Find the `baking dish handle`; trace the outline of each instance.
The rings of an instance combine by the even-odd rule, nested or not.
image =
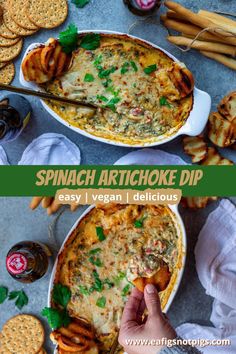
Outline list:
[[[196,88],[194,90],[194,99],[193,108],[188,119],[186,123],[180,130],[178,135],[182,135],[185,134],[191,136],[196,136],[200,134],[204,129],[207,123],[211,108],[211,98],[209,94]]]

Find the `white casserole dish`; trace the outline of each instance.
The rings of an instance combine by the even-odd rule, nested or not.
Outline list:
[[[168,142],[172,140],[181,135],[196,136],[202,132],[207,122],[210,111],[211,105],[211,99],[208,93],[202,91],[195,87],[194,89],[193,96],[194,101],[192,109],[188,118],[183,126],[176,132],[172,135],[164,135],[160,136],[156,142],[141,144],[127,144],[96,136],[89,133],[77,127],[71,125],[57,114],[48,106],[41,99],[41,102],[46,111],[58,121],[70,129],[86,137],[102,142],[117,146],[138,148],[143,147],[148,147],[157,146]],[[111,34],[125,36],[135,40],[138,40],[151,46],[162,51],[175,61],[177,62],[180,61],[168,52],[160,47],[150,42],[144,40],[137,37],[118,32],[112,31],[82,31],[78,34],[94,33],[107,34]],[[36,84],[25,81],[23,75],[22,70],[20,70],[20,81],[21,85],[30,89],[37,90],[39,89]],[[24,57],[31,50],[40,45],[40,43],[33,43],[27,49]]]
[[[170,210],[173,211],[175,224],[178,231],[178,235],[182,238],[182,258],[180,268],[172,292],[164,309],[164,312],[167,312],[172,303],[175,296],[180,285],[184,270],[185,266],[187,247],[187,241],[185,228],[181,217],[178,211],[178,205],[169,205]],[[72,227],[68,233],[58,253],[52,272],[49,285],[48,300],[48,306],[51,307],[51,293],[53,288],[56,272],[58,260],[59,255],[60,255],[64,248],[64,246],[69,238],[80,222],[95,206],[90,206],[85,210]]]
[[[182,257],[179,271],[172,291],[170,295],[167,303],[163,310],[166,313],[169,309],[175,297],[180,286],[184,271],[185,267],[187,250],[187,240],[185,228],[181,217],[178,211],[178,205],[169,205],[170,210],[173,212],[176,226],[178,231],[178,235],[182,238]],[[48,307],[52,306],[51,297],[55,279],[58,261],[59,256],[63,250],[65,245],[69,238],[80,222],[95,206],[90,206],[84,211],[72,227],[68,233],[58,253],[52,272],[49,284],[48,297]],[[54,354],[58,354],[57,348],[55,348]]]

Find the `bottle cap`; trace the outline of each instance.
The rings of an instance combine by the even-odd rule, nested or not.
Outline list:
[[[27,263],[28,265],[27,258],[21,253],[14,253],[7,257],[6,261],[6,265],[8,272],[14,275],[18,275],[24,273],[27,268]]]

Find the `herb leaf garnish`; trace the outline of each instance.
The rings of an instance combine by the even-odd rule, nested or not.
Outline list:
[[[1,286],[0,289],[0,304],[1,304],[7,299],[8,295],[8,289],[5,287]]]
[[[106,238],[104,234],[103,228],[101,227],[96,227],[96,232],[99,239],[99,241],[104,241]]]
[[[114,66],[111,67],[111,68],[104,70],[103,68],[99,70],[99,75],[98,73],[99,78],[104,79],[102,78],[106,78],[111,74],[113,73],[118,69]]]
[[[72,0],[72,3],[75,4],[76,7],[78,8],[82,8],[87,5],[90,1],[91,0]]]
[[[113,278],[115,285],[118,286],[122,280],[126,277],[126,273],[120,271],[117,276]]]
[[[170,103],[167,101],[166,96],[165,98],[164,96],[160,98],[159,103],[160,101],[160,106],[168,106],[166,107],[171,108],[172,107]]]
[[[137,228],[142,228],[143,227],[143,223],[144,221],[147,217],[148,216],[143,216],[143,217],[139,219],[134,222],[134,226]]]
[[[63,326],[66,327],[71,323],[71,320],[66,310],[62,311],[60,311],[54,308],[50,308],[46,307],[41,311],[42,316],[46,317],[50,326],[53,330],[57,329]]]
[[[87,72],[84,78],[84,82],[93,82],[95,79],[93,75],[88,73]]]
[[[24,291],[22,290],[20,291],[14,291],[10,292],[8,299],[11,300],[16,300],[15,303],[16,307],[20,310],[25,306],[28,304],[28,298]]]
[[[130,63],[135,73],[136,72],[138,71],[138,68],[135,62],[133,61],[130,62]]]
[[[153,72],[157,70],[157,65],[155,64],[153,65],[151,65],[145,68],[144,69],[145,74],[149,75]]]
[[[130,285],[128,284],[123,288],[122,292],[122,296],[127,296],[130,290]]]
[[[101,308],[105,308],[106,304],[106,298],[103,296],[97,300],[96,305]]]
[[[98,267],[102,267],[103,265],[102,261],[100,260],[101,259],[94,256],[90,256],[92,257],[89,257],[89,262],[94,265]]]
[[[102,251],[102,249],[100,248],[95,248],[97,249],[93,249],[88,252],[89,255],[94,255]]]
[[[98,48],[99,48],[100,44],[101,37],[100,34],[92,33],[88,33],[90,34],[86,34],[82,39],[80,43],[80,47],[81,47],[87,50],[94,50]]]
[[[74,50],[78,48],[78,31],[77,27],[73,24],[70,24],[68,28],[63,32],[62,31],[59,35],[59,42],[62,47],[63,51],[67,54],[69,54],[73,52]]]
[[[53,301],[57,304],[63,307],[64,308],[66,308],[71,298],[71,292],[69,288],[68,287],[61,284],[58,284],[54,285],[52,297],[53,297]]]

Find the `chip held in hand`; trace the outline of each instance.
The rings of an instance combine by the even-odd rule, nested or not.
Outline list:
[[[167,264],[163,263],[163,264],[157,272],[149,278],[141,277],[134,280],[133,283],[138,290],[142,292],[144,292],[145,286],[148,284],[152,284],[157,288],[158,292],[164,291],[167,287],[169,283],[171,278],[171,274],[169,270],[169,268]]]

